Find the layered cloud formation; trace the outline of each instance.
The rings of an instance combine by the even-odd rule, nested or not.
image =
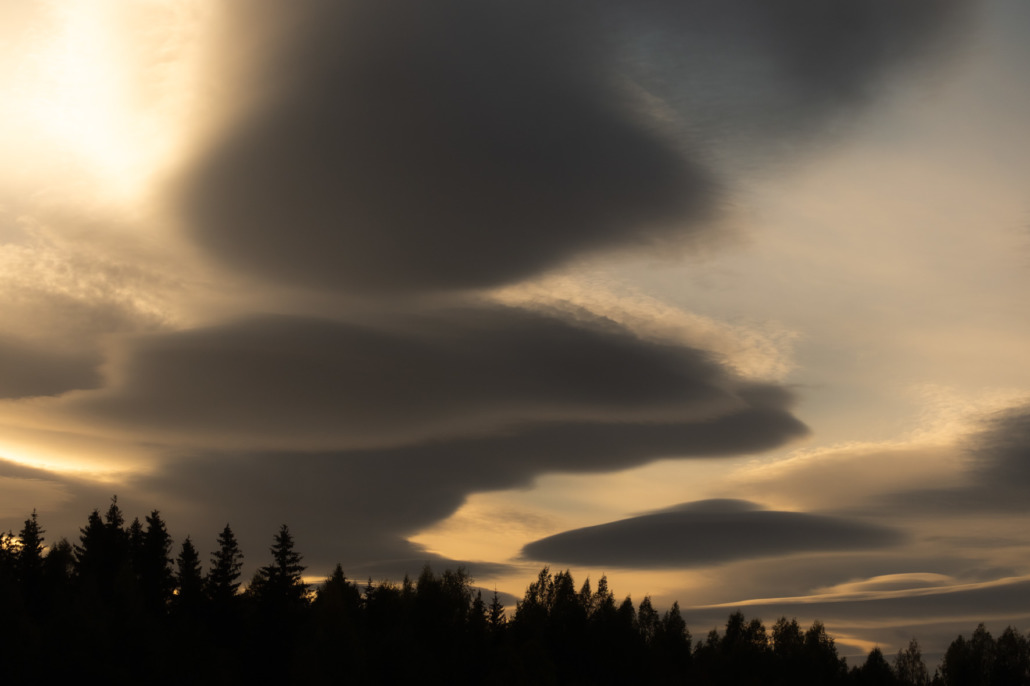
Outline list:
[[[765,510],[748,501],[711,500],[685,504],[662,511],[562,533],[530,543],[523,548],[523,556],[532,559],[597,567],[621,567],[650,569],[677,568],[804,552],[850,551],[888,547],[904,540],[899,532],[880,526],[834,517],[802,513]]]
[[[371,324],[285,316],[264,317],[206,329],[155,335],[135,341],[122,361],[112,388],[69,401],[75,412],[170,437],[171,442],[247,445],[255,449],[273,446],[320,449],[405,443],[420,439],[502,432],[509,435],[540,422],[550,426],[566,423],[674,426],[713,422],[745,422],[753,415],[756,428],[768,425],[777,438],[798,434],[800,425],[786,413],[791,395],[778,387],[745,382],[700,350],[641,339],[630,330],[602,319],[490,305],[378,318]],[[748,444],[726,433],[729,441]]]
[[[138,230],[85,229],[50,213],[46,233],[24,232],[31,203],[0,217],[0,442],[16,458],[14,434],[40,433],[40,464],[74,440],[131,455],[98,480],[0,461],[0,489],[36,496],[52,531],[72,531],[116,489],[129,512],[161,506],[170,523],[200,538],[232,521],[254,565],[273,530],[288,520],[314,571],[343,559],[350,574],[398,576],[428,561],[464,562],[411,541],[455,513],[475,494],[531,487],[545,475],[619,472],[665,459],[738,458],[780,448],[811,434],[795,408],[812,392],[783,382],[790,364],[749,364],[753,350],[777,347],[747,326],[776,314],[710,307],[685,284],[670,298],[708,321],[673,307],[606,310],[598,301],[545,291],[590,260],[616,266],[624,257],[686,255],[732,234],[727,216],[755,170],[784,169],[836,135],[910,67],[944,58],[975,0],[642,0],[634,3],[461,0],[404,3],[321,0],[227,0],[217,3],[196,94],[198,118],[177,135],[193,144]],[[874,618],[903,590],[920,612],[938,600],[965,611],[973,601],[996,610],[1005,588],[1023,595],[1026,581],[995,582],[1019,568],[1005,559],[982,564],[929,545],[942,532],[922,523],[958,505],[974,513],[1016,513],[1025,499],[1030,422],[1020,406],[968,436],[961,487],[917,488],[919,464],[956,454],[951,442],[919,451],[884,450],[871,470],[857,456],[846,471],[824,459],[818,475],[778,490],[775,477],[747,491],[676,495],[682,506],[630,517],[641,506],[610,502],[604,517],[555,525],[511,545],[511,558],[472,561],[476,573],[498,575],[539,563],[707,573],[716,568],[740,573],[716,588],[718,599],[795,593],[813,608]],[[765,295],[802,311],[803,288],[777,290],[775,265]],[[849,474],[856,479],[805,500],[810,483]],[[863,359],[808,340],[808,357]],[[906,462],[904,484],[893,489],[882,474],[892,462]],[[826,283],[824,297],[842,312],[852,304]],[[861,495],[832,512],[822,505],[848,490]],[[850,311],[821,325],[864,326]],[[717,288],[743,288],[728,269]],[[864,587],[888,576],[902,587]],[[929,569],[945,580],[922,587]],[[42,503],[66,509],[52,517]]]
[[[295,3],[230,3],[224,29],[232,35],[222,66],[231,75],[213,96],[232,103],[223,134],[201,151],[174,200],[198,243],[229,266],[286,283],[364,293],[482,288],[521,280],[598,250],[682,243],[686,236],[708,231],[726,178],[716,163],[721,146],[735,140],[760,148],[789,134],[819,131],[829,116],[861,103],[876,89],[887,71],[939,36],[961,0],[828,3],[800,0],[770,6],[760,1],[595,3],[588,7],[555,3],[453,0],[404,6],[308,0]]]

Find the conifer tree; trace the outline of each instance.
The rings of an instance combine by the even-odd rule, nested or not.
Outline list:
[[[37,585],[42,572],[43,560],[43,535],[45,531],[40,527],[36,510],[34,509],[29,519],[25,520],[24,526],[19,534],[20,544],[17,556],[17,566],[19,579],[26,587]]]
[[[476,595],[471,604],[469,612],[467,625],[472,635],[477,636],[485,634],[487,625],[487,609],[482,597],[482,592],[477,590]]]
[[[236,597],[240,584],[241,571],[243,563],[243,557],[231,527],[227,523],[223,530],[218,537],[219,549],[212,554],[210,567],[206,580],[207,595],[214,602],[218,604],[226,604]]]
[[[498,593],[495,588],[491,602],[488,608],[488,624],[492,632],[498,632],[503,630],[507,622],[504,605],[500,601]]]
[[[179,592],[176,598],[176,604],[182,607],[197,607],[201,601],[203,593],[203,580],[199,555],[189,536],[183,542],[177,561],[176,584]]]
[[[16,568],[17,564],[17,551],[18,547],[14,535],[12,531],[4,532],[0,531],[0,584],[7,586],[14,583],[17,576]]]
[[[78,571],[80,575],[85,575],[92,571],[94,567],[98,566],[101,557],[104,553],[105,543],[107,538],[106,529],[98,510],[94,509],[88,517],[86,526],[80,529],[80,542],[74,546]]]
[[[117,503],[117,496],[114,495],[107,511],[105,514],[105,522],[108,528],[112,531],[122,531],[124,524],[124,517]]]
[[[158,510],[154,510],[146,518],[146,528],[143,534],[139,564],[137,572],[145,604],[150,611],[160,613],[165,609],[172,596],[175,585],[171,557],[172,542]]]
[[[134,566],[137,570],[142,568],[143,564],[144,532],[143,526],[138,517],[135,517],[127,530],[128,545],[132,561]]]
[[[117,496],[113,496],[110,505],[103,518],[97,509],[92,510],[85,527],[80,530],[80,543],[75,546],[76,570],[77,582],[80,590],[98,593],[106,602],[131,603],[136,593],[133,565],[130,555],[128,534],[123,528],[124,518],[117,503]]]
[[[301,564],[301,555],[294,551],[294,542],[287,525],[283,524],[274,539],[274,543],[270,549],[273,559],[271,564],[261,568],[258,573],[254,590],[256,596],[265,603],[284,607],[305,605],[307,595],[307,584],[303,582],[302,576],[305,566]]]
[[[346,578],[341,564],[337,563],[333,571],[318,589],[316,597],[316,603],[321,609],[347,614],[355,613],[360,603],[360,592],[356,586]]]

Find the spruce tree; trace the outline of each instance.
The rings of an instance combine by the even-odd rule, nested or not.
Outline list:
[[[501,602],[497,591],[495,588],[491,602],[488,608],[488,624],[492,632],[499,632],[503,630],[507,623],[507,619],[504,606]]]
[[[270,549],[273,560],[271,564],[260,569],[256,581],[255,595],[264,603],[269,605],[287,607],[304,605],[307,599],[307,584],[303,582],[302,576],[305,566],[301,564],[301,555],[294,551],[294,542],[287,525],[283,524],[274,539],[274,543]]]
[[[178,588],[178,593],[176,597],[176,605],[185,608],[192,608],[198,606],[202,599],[203,589],[203,582],[199,554],[188,535],[182,545],[181,550],[177,558],[176,584]]]
[[[39,526],[36,509],[32,511],[31,517],[24,522],[24,526],[19,534],[20,544],[17,556],[17,563],[18,575],[26,590],[37,585],[42,572],[43,560],[43,539],[44,530]]]
[[[151,611],[159,614],[165,610],[175,587],[171,556],[172,542],[158,510],[154,510],[146,518],[146,528],[143,534],[142,545],[140,552],[139,566],[136,570],[145,605]]]
[[[219,549],[212,554],[210,567],[206,580],[206,588],[208,597],[217,604],[223,605],[230,602],[236,597],[240,584],[241,571],[243,563],[243,556],[233,532],[227,523],[223,530],[218,537]]]

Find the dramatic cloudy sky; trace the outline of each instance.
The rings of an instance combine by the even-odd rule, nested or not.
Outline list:
[[[314,578],[340,560],[351,577],[398,578],[423,566],[467,564],[480,585],[519,596],[542,565],[571,569],[577,581],[606,574],[617,594],[683,604],[693,633],[701,636],[731,613],[824,621],[847,654],[896,649],[915,634],[931,656],[979,621],[1030,628],[1030,90],[1029,7],[1024,0],[674,0],[366,2],[359,0],[28,0],[0,5],[0,524],[15,531],[35,507],[50,538],[75,538],[87,515],[116,495],[129,518],[159,508],[178,539],[190,534],[203,550],[230,521],[253,568],[263,563],[277,525],[288,522]]]

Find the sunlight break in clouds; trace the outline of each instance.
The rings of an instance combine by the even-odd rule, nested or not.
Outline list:
[[[189,92],[187,72],[199,14],[199,3],[166,0],[34,0],[15,11],[12,44],[7,74],[0,74],[6,134],[0,132],[0,148],[26,164],[4,170],[7,174],[30,174],[35,182],[54,183],[55,171],[67,190],[129,204],[149,192],[154,173],[177,152],[182,143],[183,94]]]

